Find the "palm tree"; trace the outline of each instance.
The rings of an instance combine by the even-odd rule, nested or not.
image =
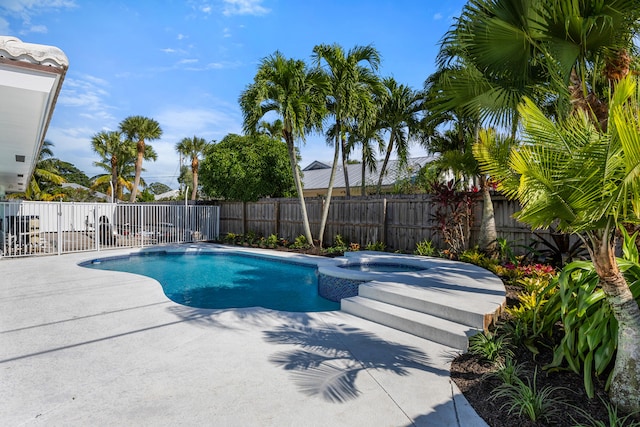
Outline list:
[[[263,59],[254,78],[254,82],[243,91],[239,100],[244,119],[244,130],[248,133],[255,133],[259,124],[265,115],[272,112],[278,115],[283,124],[282,131],[282,137],[286,142],[290,161],[300,205],[305,236],[309,244],[313,243],[298,164],[298,155],[295,143],[296,139],[304,140],[307,133],[320,129],[324,112],[324,104],[322,94],[324,84],[322,75],[315,71],[307,69],[304,61],[286,58],[277,51],[272,55]]]
[[[635,0],[612,0],[604,2],[593,2],[565,0],[470,0],[464,8],[462,14],[443,39],[438,59],[439,73],[437,95],[429,106],[432,111],[447,111],[460,108],[465,115],[478,116],[481,121],[505,127],[511,126],[514,131],[517,126],[517,107],[524,97],[532,99],[539,105],[548,105],[554,114],[566,115],[575,107],[590,110],[597,122],[601,122],[607,115],[606,107],[607,93],[612,81],[618,80],[629,72],[629,53],[635,50],[633,40],[638,31],[640,15],[640,3]]]
[[[346,127],[349,121],[353,121],[357,118],[361,121],[375,121],[377,109],[373,98],[375,94],[381,92],[380,82],[376,72],[380,63],[380,54],[373,46],[356,46],[347,52],[340,46],[336,44],[330,45],[321,44],[314,47],[313,52],[313,60],[317,68],[321,66],[328,79],[327,108],[335,121],[335,152],[342,153],[342,163],[344,175],[346,195],[350,195],[347,165],[348,155],[346,136]],[[326,206],[330,201],[330,194],[332,187],[332,178],[330,180]],[[333,161],[332,170],[332,177],[337,167],[337,161]],[[368,66],[360,65],[365,62]]]
[[[203,154],[209,144],[205,139],[194,136],[191,138],[183,138],[180,142],[176,144],[176,150],[182,155],[191,159],[192,181],[192,189],[191,200],[196,200],[198,183],[199,156]]]
[[[338,44],[328,45],[321,44],[314,47],[313,52],[313,60],[316,66],[327,77],[326,105],[328,112],[333,116],[335,121],[332,132],[335,137],[334,148],[334,157],[319,233],[320,244],[322,245],[331,199],[335,175],[341,153],[345,185],[346,197],[350,197],[350,190],[347,164],[348,158],[348,153],[346,132],[350,123],[358,120],[363,126],[367,122],[374,123],[377,110],[374,100],[374,94],[381,92],[379,78],[375,73],[380,63],[380,56],[377,50],[372,46],[356,46],[347,52]],[[361,64],[366,62],[367,66]]]
[[[271,123],[264,120],[259,122],[257,132],[279,140],[282,140],[283,123],[281,119],[277,119]]]
[[[112,197],[122,198],[122,189],[127,181],[124,177],[123,173],[125,167],[135,161],[135,148],[132,142],[124,139],[124,135],[119,131],[101,131],[94,135],[91,141],[93,151],[97,153],[103,160],[99,162],[94,162],[95,166],[102,167],[110,172],[107,178],[103,177],[94,181],[94,186],[106,183],[111,182]]]
[[[128,140],[136,141],[137,158],[135,164],[135,174],[134,185],[131,192],[130,202],[135,202],[137,193],[140,183],[140,178],[142,170],[143,159],[150,160],[156,160],[157,156],[147,157],[153,152],[145,149],[146,141],[155,140],[160,138],[162,134],[162,130],[158,122],[153,119],[141,116],[129,116],[122,121],[119,125],[120,130],[126,135]]]
[[[419,128],[418,114],[423,110],[423,94],[413,90],[406,85],[398,84],[394,78],[388,77],[383,80],[385,95],[380,98],[381,106],[380,119],[382,123],[380,127],[386,130],[389,134],[389,139],[386,145],[386,153],[381,168],[377,188],[378,195],[380,194],[383,181],[391,154],[395,151],[401,166],[407,163],[409,148],[409,139]]]
[[[53,153],[52,148],[54,144],[47,140],[45,140],[39,153],[39,157],[27,188],[24,193],[17,193],[11,196],[11,198],[19,198],[23,197],[28,200],[41,200],[50,201],[65,195],[58,193],[53,194],[49,193],[51,185],[59,185],[67,181],[60,175],[53,157]]]
[[[640,135],[637,130],[640,126],[640,92],[636,79],[626,78],[618,84],[609,105],[608,128],[604,131],[592,120],[591,113],[580,109],[563,121],[555,121],[546,117],[544,112],[527,98],[519,108],[524,128],[523,145],[513,147],[502,157],[491,142],[478,144],[474,151],[485,171],[499,180],[499,187],[508,197],[519,200],[523,208],[516,216],[518,220],[528,223],[533,229],[547,227],[555,223],[560,231],[575,233],[582,239],[589,251],[602,288],[618,323],[618,347],[610,389],[610,397],[613,403],[625,411],[637,413],[640,409],[640,310],[616,261],[616,228],[626,222],[637,222],[640,218]]]

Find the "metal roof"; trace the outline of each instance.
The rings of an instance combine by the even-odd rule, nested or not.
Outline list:
[[[401,179],[415,176],[423,166],[436,158],[435,156],[425,156],[408,159],[406,166],[401,169],[399,160],[389,160],[382,183],[383,186],[389,186],[393,185]],[[329,183],[331,167],[321,169],[303,169],[303,187],[305,190],[326,189]],[[361,163],[347,165],[350,187],[356,187],[361,185],[362,178]],[[377,185],[383,161],[381,160],[376,163],[376,171],[372,172],[367,169],[365,173],[365,184],[370,186]],[[342,165],[338,165],[334,179],[334,188],[345,188],[344,175]]]

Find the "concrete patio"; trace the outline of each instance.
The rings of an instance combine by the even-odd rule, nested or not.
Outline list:
[[[202,310],[179,305],[167,299],[156,280],[126,273],[92,270],[77,266],[78,262],[96,257],[95,252],[69,255],[0,260],[0,385],[0,420],[6,426],[27,425],[67,426],[92,425],[336,426],[485,426],[449,378],[449,364],[458,351],[339,311],[319,313],[291,313],[261,309]],[[131,253],[132,249],[101,252],[101,257]]]

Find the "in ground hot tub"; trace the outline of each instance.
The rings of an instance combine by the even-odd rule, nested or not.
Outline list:
[[[341,299],[358,295],[358,288],[360,284],[371,281],[405,281],[409,278],[420,278],[426,274],[432,262],[428,258],[409,255],[364,251],[359,252],[346,252],[342,258],[334,258],[337,264],[333,266],[318,266],[318,294],[325,298],[338,303]]]

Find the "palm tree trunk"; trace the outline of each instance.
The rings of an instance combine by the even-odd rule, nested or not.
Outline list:
[[[324,234],[328,217],[329,210],[332,194],[336,169],[335,165],[336,165],[339,159],[340,144],[339,146],[338,141],[339,135],[336,138],[334,153],[333,166],[331,171],[330,178],[327,191],[325,203],[323,207],[323,211],[321,221],[319,235],[319,247],[322,248]]]
[[[192,181],[193,187],[191,196],[191,200],[195,201],[197,196],[198,180],[198,161],[197,157],[193,157],[195,158],[192,158]]]
[[[117,158],[114,156],[112,156],[111,161],[111,178],[112,186],[111,191],[112,201],[116,199],[117,195],[118,185],[117,162]]]
[[[497,234],[493,204],[487,179],[485,176],[480,176],[480,182],[483,200],[483,205],[481,225],[480,228],[478,245],[481,250],[490,255],[495,252],[497,243]]]
[[[379,178],[377,186],[377,194],[381,194],[381,189],[384,176],[393,148],[394,142],[394,137],[391,133],[387,148],[387,152],[386,152],[384,160],[380,170]]]
[[[350,189],[348,171],[348,165],[347,156],[348,152],[347,148],[346,139],[342,134],[341,130],[339,133],[340,137],[340,145],[342,153],[342,163],[344,176],[345,186],[346,197],[350,197]]]
[[[306,239],[313,248],[314,245],[309,222],[305,199],[304,198],[302,183],[297,163],[297,159],[295,147],[291,133],[283,130],[289,154],[289,158],[294,178],[295,185],[297,190],[303,223],[303,227]]]
[[[139,186],[142,167],[145,146],[144,141],[140,140],[137,146],[137,156],[135,166],[135,173],[134,184],[132,190],[131,189],[130,203],[134,203],[136,201],[137,191]]]
[[[602,287],[615,318],[618,322],[618,346],[609,394],[612,402],[622,410],[629,413],[640,411],[640,308],[635,300],[627,283],[617,264],[615,257],[615,242],[611,239],[593,239],[596,243],[592,252],[592,259]]]

